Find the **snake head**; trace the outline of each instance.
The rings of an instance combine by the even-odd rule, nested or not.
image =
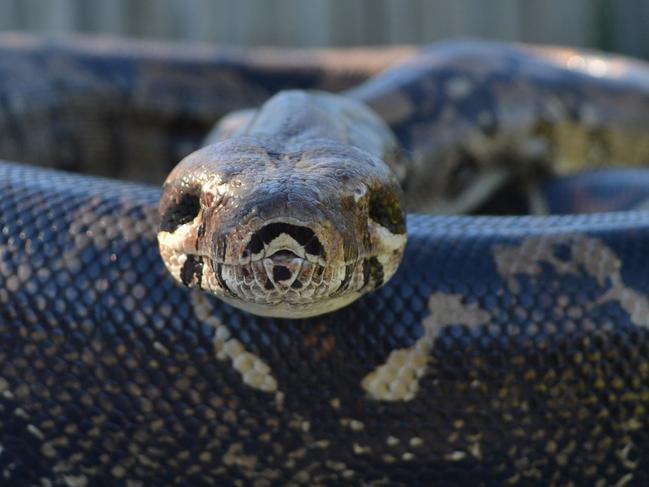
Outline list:
[[[338,309],[386,282],[398,268],[406,242],[405,214],[402,209],[402,193],[397,180],[385,164],[361,150],[326,140],[315,140],[287,147],[267,138],[250,136],[229,139],[204,148],[188,156],[171,173],[164,184],[160,205],[161,220],[158,238],[161,255],[172,276],[182,284],[210,292],[232,305],[259,315],[294,318],[313,316]]]

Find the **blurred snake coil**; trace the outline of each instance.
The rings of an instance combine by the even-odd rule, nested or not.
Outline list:
[[[0,38],[0,174],[0,484],[49,486],[146,485],[648,485],[649,481],[649,214],[642,210],[649,182],[642,166],[649,163],[649,66],[638,60],[569,49],[467,41],[442,42],[418,51],[409,48],[332,50],[221,49],[86,38],[53,41],[5,33]],[[366,105],[386,123],[405,162],[398,167],[408,207],[449,214],[408,214],[408,243],[396,275],[386,284],[378,258],[360,276],[381,287],[332,312],[301,319],[264,318],[225,304],[214,296],[177,284],[165,267],[158,249],[160,182],[179,160],[199,147],[214,123],[231,111],[257,107],[279,91],[288,90],[335,91]],[[185,271],[189,283],[197,283],[196,265]],[[500,213],[495,216],[449,215],[457,212]],[[564,215],[520,215],[530,210]]]

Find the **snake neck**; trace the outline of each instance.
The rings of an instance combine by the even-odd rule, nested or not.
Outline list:
[[[397,139],[381,117],[365,104],[354,99],[313,90],[286,90],[274,96],[258,110],[243,110],[235,112],[224,118],[207,138],[207,144],[230,138],[246,136],[268,138],[279,142],[288,149],[298,146],[302,147],[312,145],[314,141],[323,140],[357,148],[386,163],[401,180],[405,173],[404,161],[399,157],[400,151]]]
[[[649,139],[643,122],[649,118],[649,68],[647,64],[595,53],[562,48],[511,45],[494,42],[452,41],[435,44],[408,60],[346,92],[346,96],[366,104],[385,120],[412,161],[407,190],[410,206],[432,212],[450,213],[469,211],[495,190],[507,183],[532,187],[548,176],[570,174],[589,168],[612,166],[643,166],[649,159]]]

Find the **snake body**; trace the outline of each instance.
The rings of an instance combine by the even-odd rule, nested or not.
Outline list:
[[[434,211],[465,210],[477,205],[507,178],[532,178],[534,173],[618,164],[639,165],[649,160],[649,136],[635,117],[647,114],[647,105],[635,109],[637,103],[649,101],[649,67],[629,63],[622,73],[614,70],[616,60],[593,54],[576,54],[553,48],[536,48],[455,42],[430,49],[342,95],[300,91],[282,91],[258,109],[229,116],[211,137],[217,143],[193,154],[179,164],[165,181],[161,203],[162,222],[159,237],[162,258],[178,282],[210,291],[227,302],[264,316],[307,317],[337,309],[388,281],[394,273],[406,244],[403,204],[396,177],[399,172],[412,208]],[[394,130],[410,159],[399,155]],[[416,99],[423,94],[434,103]],[[580,65],[570,57],[579,56]]]
[[[177,285],[165,269],[157,249],[159,189],[3,162],[0,168],[0,479],[13,485],[292,485],[533,484],[644,485],[649,479],[647,410],[649,398],[649,287],[644,263],[649,250],[649,214],[640,211],[542,217],[408,216],[408,244],[396,276],[381,288],[336,311],[309,319],[262,318],[232,307],[204,293]],[[582,161],[568,156],[601,141],[591,159],[631,164],[643,163],[643,124],[648,87],[643,66],[626,60],[584,57],[579,53],[488,45],[448,44],[424,53],[424,59],[445,60],[421,79],[421,60],[393,69],[348,94],[368,103],[386,120],[412,161],[407,171],[423,171],[434,139],[423,130],[432,126],[447,150],[439,161],[473,161],[456,175],[460,184],[431,206],[448,208],[483,164],[498,169],[507,154],[520,155],[523,176],[547,160]],[[22,124],[38,126],[24,92],[21,103],[3,97],[3,146],[29,147],[28,139],[20,139]],[[66,53],[74,62],[71,74],[90,81],[119,79],[125,64]],[[55,59],[56,50],[32,58],[17,48],[15,55],[27,65]],[[512,153],[499,148],[517,147],[511,127],[520,129],[528,142]],[[174,130],[167,126],[150,132],[172,145]],[[418,202],[419,179],[406,176],[406,188]],[[583,62],[567,70],[562,56],[579,55]],[[22,93],[16,84],[2,76],[6,93]],[[551,116],[544,117],[545,95],[556,101]],[[125,107],[131,107],[130,82],[123,81]],[[458,171],[437,172],[445,182]],[[49,99],[45,89],[32,108]],[[469,80],[456,82],[457,73],[465,73]],[[75,129],[72,116],[62,127]],[[120,153],[118,143],[106,160]],[[93,147],[87,138],[78,148]],[[70,87],[72,95],[85,84]]]

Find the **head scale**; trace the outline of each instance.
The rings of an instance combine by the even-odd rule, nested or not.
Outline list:
[[[325,140],[316,140],[286,149],[268,138],[241,137],[223,141],[195,152],[182,161],[165,181],[160,206],[161,222],[158,237],[161,254],[169,272],[181,283],[213,293],[228,303],[259,315],[295,318],[313,316],[340,308],[387,282],[398,266],[406,243],[405,215],[402,209],[402,193],[397,181],[385,164],[361,150]]]

